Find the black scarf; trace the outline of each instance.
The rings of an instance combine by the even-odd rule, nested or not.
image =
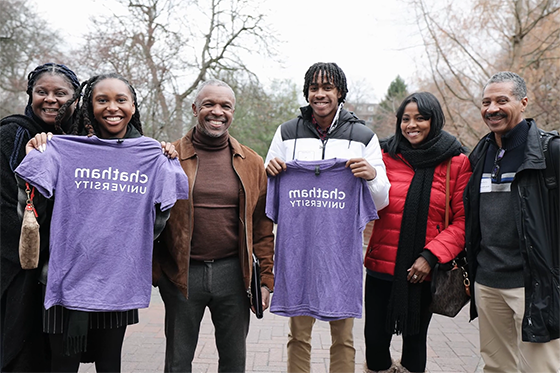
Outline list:
[[[418,334],[420,325],[420,305],[422,283],[413,284],[407,281],[407,271],[419,256],[425,246],[427,221],[433,177],[436,166],[461,153],[462,146],[455,137],[446,132],[442,131],[437,136],[416,148],[412,148],[408,141],[401,141],[398,148],[401,155],[416,171],[409,187],[405,203],[401,225],[391,296],[389,300],[387,326],[390,333],[403,334],[404,336]],[[393,136],[388,142],[396,141]],[[388,144],[384,144],[387,152]]]

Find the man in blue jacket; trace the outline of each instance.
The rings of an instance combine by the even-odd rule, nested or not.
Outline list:
[[[480,344],[481,354],[485,363],[484,372],[556,372],[560,370],[560,345],[559,332],[560,320],[559,253],[559,236],[558,168],[560,161],[560,139],[538,129],[534,120],[523,117],[528,101],[525,82],[519,75],[509,72],[499,72],[490,78],[483,90],[481,115],[491,132],[480,141],[470,155],[473,174],[465,192],[466,238],[471,280],[471,320],[479,316]],[[546,177],[551,175],[553,180],[546,181]],[[550,154],[546,155],[545,146]]]

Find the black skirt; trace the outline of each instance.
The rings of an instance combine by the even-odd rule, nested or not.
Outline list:
[[[118,328],[129,325],[135,324],[139,322],[139,314],[137,309],[125,311],[95,312],[89,312],[89,329],[109,329]],[[70,311],[65,307],[56,305],[47,310],[43,305],[43,332],[51,334],[62,334]],[[43,292],[46,287],[43,285]]]

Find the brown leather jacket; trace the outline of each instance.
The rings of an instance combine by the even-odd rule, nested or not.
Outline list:
[[[239,178],[242,186],[239,203],[239,257],[241,262],[244,284],[249,294],[252,271],[252,253],[254,252],[261,265],[261,283],[272,290],[274,285],[273,266],[274,241],[273,236],[273,223],[265,214],[267,179],[262,158],[251,149],[241,144],[230,135],[230,143],[233,155],[232,163],[235,172]],[[189,180],[189,200],[178,200],[172,208],[169,219],[164,230],[154,244],[153,285],[157,286],[160,277],[163,272],[178,288],[188,299],[188,277],[190,260],[191,240],[193,228],[193,205],[191,197],[198,167],[198,159],[192,143],[192,128],[184,137],[174,143],[179,156],[180,163]],[[209,234],[219,234],[219,232],[209,232]]]

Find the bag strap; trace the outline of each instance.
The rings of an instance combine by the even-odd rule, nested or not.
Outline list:
[[[541,138],[543,150],[543,153],[545,157],[546,167],[543,171],[544,175],[545,183],[548,189],[556,189],[558,185],[558,180],[557,169],[554,162],[554,158],[552,154],[551,146],[551,140],[559,137],[556,131],[547,132],[541,131]]]
[[[26,205],[26,209],[28,209],[32,210],[36,218],[38,218],[38,215],[33,203],[33,200],[35,191],[35,187],[34,186],[31,190],[29,184],[29,183],[26,182],[26,192],[27,196]]]
[[[447,165],[446,177],[445,194],[445,218],[444,229],[448,228],[449,222],[450,200],[450,174],[451,162],[452,158],[450,158]]]

